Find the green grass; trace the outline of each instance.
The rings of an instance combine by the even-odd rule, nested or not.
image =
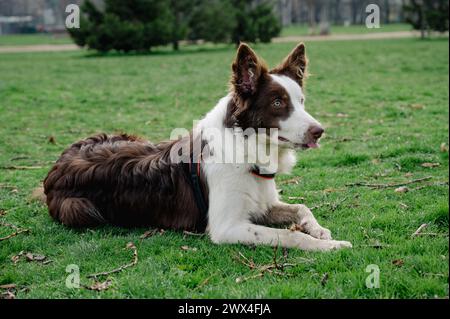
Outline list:
[[[44,34],[40,33],[38,34],[24,34],[4,35],[0,35],[0,46],[9,46],[28,45],[65,44],[71,44],[74,42],[66,35],[62,35]]]
[[[236,278],[257,274],[233,258],[239,251],[259,264],[271,263],[273,252],[269,247],[252,248],[241,245],[213,245],[207,238],[193,237],[170,231],[139,241],[144,229],[127,230],[110,227],[79,231],[65,228],[50,219],[45,206],[28,200],[30,193],[42,180],[63,149],[75,141],[95,133],[124,131],[142,135],[154,141],[168,137],[173,127],[191,127],[192,120],[200,118],[225,94],[234,48],[225,46],[200,50],[191,49],[178,53],[158,51],[150,55],[124,56],[120,55],[88,56],[83,52],[1,54],[0,62],[0,166],[23,165],[44,167],[36,170],[0,170],[0,208],[7,213],[0,220],[29,228],[31,232],[0,242],[0,284],[14,283],[29,290],[17,292],[17,298],[154,298],[248,297],[295,298],[448,298],[448,185],[431,185],[405,193],[396,193],[392,188],[378,189],[345,186],[353,182],[390,183],[431,176],[431,183],[448,182],[448,153],[440,150],[441,143],[448,143],[448,39],[422,41],[414,39],[370,41],[313,42],[307,45],[312,75],[307,84],[307,109],[326,126],[327,133],[320,149],[301,153],[293,174],[301,177],[299,184],[282,184],[282,198],[290,203],[289,196],[303,196],[308,207],[329,203],[313,210],[318,221],[333,232],[335,238],[353,242],[354,249],[320,253],[290,249],[287,260],[296,266],[286,269],[284,277],[271,274],[236,284]],[[137,246],[140,260],[136,266],[111,276],[114,287],[102,292],[66,288],[66,265],[79,264],[82,284],[92,283],[85,277],[91,273],[108,270],[129,262],[132,252],[123,248],[132,240]],[[256,50],[272,65],[281,60],[295,44],[256,45]],[[11,260],[20,250],[48,256],[53,262],[45,265],[21,260],[15,266]],[[380,289],[367,289],[365,267],[374,263],[380,268]],[[430,223],[424,232],[439,234],[410,238],[421,223]],[[420,165],[425,162],[440,163],[439,167],[425,168]],[[11,231],[0,225],[0,238]],[[198,248],[194,252],[180,249],[181,245]],[[56,139],[56,145],[48,142],[50,135]],[[404,261],[402,265],[392,264],[397,259]],[[329,279],[322,284],[321,280],[326,273]],[[280,175],[279,181],[292,177]]]
[[[389,32],[404,31],[408,31],[412,30],[411,25],[402,23],[396,23],[394,24],[381,24],[379,28],[368,28],[364,25],[357,25],[343,26],[335,25],[331,26],[330,31],[331,34],[361,34],[370,33]],[[307,25],[293,25],[282,28],[281,36],[302,36],[309,35],[309,29]]]

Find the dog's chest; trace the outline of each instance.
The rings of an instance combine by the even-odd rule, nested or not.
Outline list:
[[[240,212],[244,212],[250,214],[255,217],[266,213],[271,206],[278,200],[278,195],[274,179],[265,179],[251,174],[248,167],[236,166],[228,164],[213,164],[214,169],[208,169],[209,176],[207,178],[211,195],[215,198],[225,198],[227,202],[232,201],[232,205],[237,208]]]

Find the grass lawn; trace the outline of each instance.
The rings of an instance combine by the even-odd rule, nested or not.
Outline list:
[[[407,31],[411,31],[412,29],[411,25],[402,23],[398,23],[394,24],[380,24],[380,28],[368,28],[364,25],[356,25],[344,26],[334,25],[330,27],[331,34],[356,34],[373,33],[386,32]],[[281,36],[303,36],[309,34],[309,29],[307,25],[293,25],[282,28]]]
[[[45,206],[29,200],[30,193],[42,180],[63,149],[73,142],[98,132],[127,132],[142,135],[152,140],[167,139],[172,129],[178,127],[191,128],[193,119],[198,119],[214,106],[218,99],[225,95],[235,48],[226,46],[176,53],[157,51],[150,55],[120,56],[86,56],[85,52],[1,54],[0,60],[0,221],[32,230],[0,242],[0,285],[14,283],[19,287],[16,292],[17,298],[154,298],[210,297],[231,298],[448,298],[449,249],[448,244],[448,151],[440,149],[442,143],[448,144],[448,65],[448,39],[422,41],[415,39],[369,41],[313,42],[307,45],[312,75],[307,84],[307,109],[324,124],[327,133],[320,149],[299,153],[299,161],[293,174],[300,177],[298,183],[281,183],[282,198],[291,203],[302,202],[311,207],[320,223],[331,230],[335,238],[353,242],[353,249],[323,253],[288,250],[287,262],[294,264],[279,275],[267,273],[262,277],[234,258],[239,252],[259,265],[272,263],[273,248],[236,245],[213,245],[208,239],[170,231],[140,240],[146,229],[129,230],[110,227],[78,231],[65,228],[50,219]],[[135,242],[139,258],[137,265],[110,276],[113,287],[102,292],[66,288],[66,265],[75,264],[80,268],[82,285],[93,284],[86,275],[112,269],[131,261],[132,251],[124,248],[128,242]],[[281,60],[295,45],[285,44],[256,45],[255,49],[272,65]],[[408,185],[411,191],[404,193],[395,192],[393,187],[376,189],[345,185],[358,182],[388,184],[413,180],[424,177],[431,179]],[[380,268],[380,287],[372,289],[366,288],[366,267],[373,264]],[[46,256],[52,263],[28,262],[22,257],[15,265],[11,258],[22,251]],[[427,234],[411,238],[412,233],[423,223],[429,224],[422,232]],[[43,166],[37,169],[13,170],[10,166]],[[0,237],[7,236],[13,230],[0,225]],[[278,176],[278,182],[289,180],[293,176]],[[430,167],[423,167],[422,163],[438,163]],[[196,249],[184,250],[181,245]]]
[[[31,45],[36,45],[57,44],[72,44],[73,42],[69,36],[63,34],[59,35],[47,34],[40,33],[38,34],[26,34],[0,35],[0,47],[3,46]]]

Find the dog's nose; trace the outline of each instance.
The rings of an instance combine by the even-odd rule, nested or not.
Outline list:
[[[313,138],[318,139],[321,137],[324,131],[324,129],[322,127],[318,126],[313,126],[309,128],[309,132]]]

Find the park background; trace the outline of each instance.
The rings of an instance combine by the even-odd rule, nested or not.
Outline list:
[[[36,0],[0,0],[0,297],[6,298],[448,298],[448,151],[448,97],[448,0],[405,0],[359,1],[353,0],[205,1],[133,0],[75,1]],[[236,43],[245,40],[273,67],[299,42],[305,42],[310,63],[306,90],[308,111],[325,125],[326,132],[319,150],[298,153],[299,161],[292,175],[276,177],[283,201],[308,205],[323,226],[331,229],[335,238],[352,241],[354,249],[322,253],[233,245],[214,245],[204,236],[166,230],[103,228],[78,230],[68,229],[51,220],[45,206],[30,197],[61,152],[73,142],[99,132],[138,134],[155,142],[169,137],[171,130],[177,127],[189,128],[225,95]],[[80,30],[65,30],[66,5],[80,4],[82,17]],[[366,28],[367,4],[377,4],[380,9],[380,28]],[[66,282],[74,266],[80,270],[80,288],[67,287]],[[120,272],[92,279],[91,274],[114,269],[129,264]],[[367,281],[374,268],[379,270],[379,285],[372,287]]]

